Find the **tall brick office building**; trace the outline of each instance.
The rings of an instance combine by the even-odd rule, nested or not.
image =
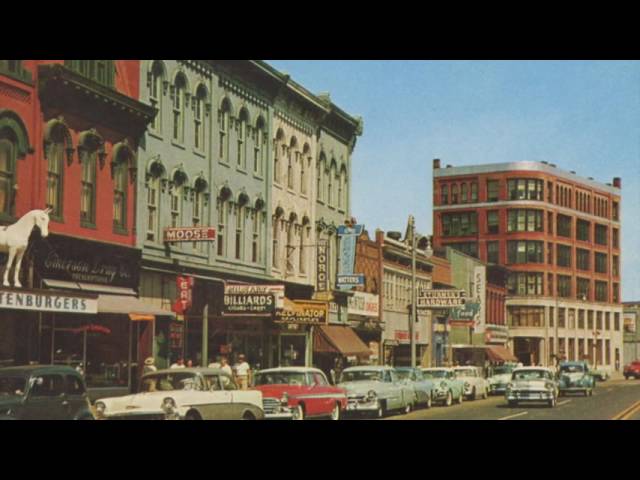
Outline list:
[[[524,364],[552,365],[558,358],[585,359],[605,370],[613,370],[622,354],[622,343],[620,289],[620,228],[621,178],[613,178],[613,185],[600,183],[563,170],[545,162],[522,162],[441,168],[440,159],[433,162],[434,211],[433,216],[434,247],[450,246],[487,262],[506,266],[510,271],[508,278],[507,317],[514,353]]]

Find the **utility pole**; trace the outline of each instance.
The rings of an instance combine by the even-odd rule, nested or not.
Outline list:
[[[411,292],[411,314],[409,324],[410,343],[411,355],[411,367],[416,367],[416,349],[414,332],[416,323],[416,245],[415,222],[413,215],[409,215],[409,229],[411,237],[412,259],[412,269]]]
[[[201,366],[206,368],[209,363],[208,358],[208,317],[209,305],[210,304],[206,303],[203,309],[202,330],[202,351],[201,355],[202,359],[202,363]]]

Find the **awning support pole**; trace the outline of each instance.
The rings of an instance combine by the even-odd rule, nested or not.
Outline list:
[[[205,368],[208,364],[208,313],[209,307],[208,303],[205,304],[203,309],[202,328],[202,362],[201,366]]]

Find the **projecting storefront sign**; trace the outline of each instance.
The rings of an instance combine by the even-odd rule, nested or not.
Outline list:
[[[288,301],[285,309],[276,311],[274,323],[281,323],[317,325],[327,324],[328,318],[328,306],[326,302],[302,301]]]
[[[486,344],[506,344],[509,338],[508,328],[499,326],[485,326],[484,339]]]
[[[164,229],[164,242],[186,242],[209,241],[214,241],[216,237],[216,230],[212,227],[173,227]]]
[[[350,288],[356,286],[365,286],[365,278],[364,274],[337,274],[337,280],[336,284],[338,288]]]
[[[327,258],[328,252],[328,245],[326,241],[319,241],[317,247],[317,280],[316,284],[318,292],[324,292],[328,290],[328,275],[327,268],[328,262]]]
[[[337,233],[340,238],[340,246],[339,273],[336,284],[339,289],[349,289],[355,286],[364,285],[364,277],[362,274],[361,279],[354,275],[355,254],[357,237],[362,233],[364,225],[356,225],[350,226],[342,225],[337,228]]]
[[[184,314],[192,305],[192,292],[195,281],[193,277],[179,276],[176,279],[176,286],[178,293],[178,297],[172,308],[173,311],[179,314]]]
[[[378,295],[362,292],[354,292],[354,295],[348,299],[348,315],[358,315],[379,318],[379,297]]]
[[[237,315],[246,314],[250,315],[271,314],[278,308],[283,307],[284,295],[284,285],[225,285],[223,314],[228,315]]]
[[[422,308],[423,309],[449,307],[459,307],[465,305],[465,292],[462,290],[422,290],[419,294],[416,305],[418,309]]]
[[[37,291],[29,292],[22,291],[0,290],[0,309],[21,310],[26,310],[46,312],[74,313],[81,314],[97,314],[97,299],[53,294],[49,292],[41,292]]]

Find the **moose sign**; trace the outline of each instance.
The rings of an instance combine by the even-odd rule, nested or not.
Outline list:
[[[22,217],[15,223],[6,227],[0,227],[0,253],[8,253],[8,259],[5,268],[3,279],[3,286],[9,287],[9,274],[15,259],[14,279],[13,286],[21,289],[22,285],[19,280],[19,274],[23,257],[28,246],[29,238],[34,227],[38,226],[41,232],[42,237],[48,237],[49,214],[51,210],[48,208],[45,210],[33,210],[29,212]]]

